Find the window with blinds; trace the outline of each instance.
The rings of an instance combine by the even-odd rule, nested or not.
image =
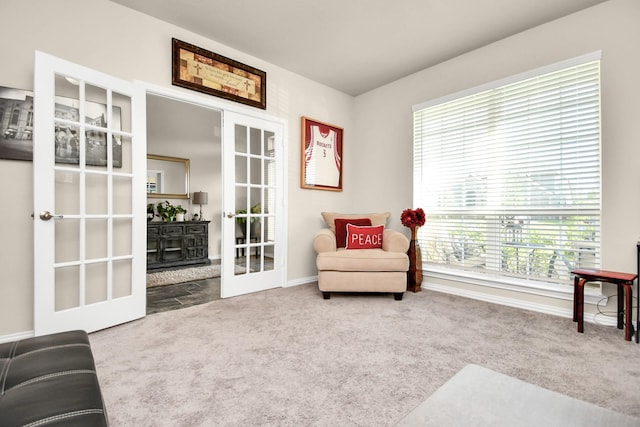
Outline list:
[[[414,206],[423,208],[427,214],[427,223],[418,231],[424,261],[446,267],[549,282],[567,283],[573,268],[598,268],[600,264],[600,214],[601,210],[600,155],[600,54],[596,53],[498,82],[460,94],[414,106]]]

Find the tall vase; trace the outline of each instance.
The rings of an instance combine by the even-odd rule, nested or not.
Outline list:
[[[416,292],[421,292],[421,285],[423,277],[421,251],[419,243],[417,241],[417,234],[418,226],[411,227],[411,238],[408,252],[409,260],[409,269],[407,273],[407,291]]]

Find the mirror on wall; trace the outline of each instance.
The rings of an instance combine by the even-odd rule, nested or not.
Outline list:
[[[189,199],[189,177],[190,163],[189,159],[149,154],[147,154],[147,196],[150,198],[162,198],[185,199]]]

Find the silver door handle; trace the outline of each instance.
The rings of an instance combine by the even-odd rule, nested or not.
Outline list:
[[[61,215],[53,215],[48,211],[42,211],[39,215],[40,219],[44,221],[48,221],[53,218],[54,219],[61,219],[64,217]]]
[[[235,214],[230,212],[226,214],[227,218],[234,218],[235,216]]]

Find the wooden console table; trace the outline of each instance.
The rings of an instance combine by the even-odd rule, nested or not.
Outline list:
[[[209,264],[208,251],[208,225],[211,221],[190,221],[186,222],[147,222],[147,271],[182,266]]]

